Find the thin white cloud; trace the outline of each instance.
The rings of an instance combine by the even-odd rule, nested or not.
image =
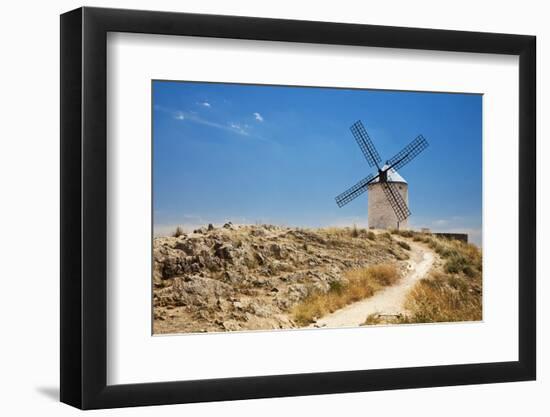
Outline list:
[[[233,122],[221,123],[210,120],[200,116],[196,111],[181,111],[179,110],[175,111],[166,107],[155,105],[153,110],[169,114],[173,119],[187,123],[189,122],[203,125],[231,132],[241,136],[245,136],[263,141],[270,142],[271,141],[253,132],[253,127],[245,123]]]
[[[209,108],[211,107],[211,104],[209,102],[205,101],[204,101],[200,103],[201,106]]]
[[[242,125],[238,123],[231,122],[230,124],[229,122],[229,126],[233,131],[242,135],[248,136],[249,134],[248,130],[248,125]]]
[[[253,114],[255,118],[255,120],[259,122],[263,122],[264,120],[263,116],[259,113],[258,112],[254,112]]]
[[[226,124],[226,125],[208,120],[201,117],[197,114],[192,112],[177,111],[172,113],[174,119],[187,122],[191,122],[215,128],[228,131],[244,136],[249,136],[248,128],[247,125],[241,125],[237,123],[230,123]]]

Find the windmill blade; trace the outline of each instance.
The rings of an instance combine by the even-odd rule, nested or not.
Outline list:
[[[379,164],[382,161],[373,143],[368,134],[361,121],[356,121],[350,128],[351,131],[363,153],[367,161],[371,167],[375,166],[379,169]]]
[[[382,182],[382,187],[385,193],[387,198],[395,213],[399,222],[401,222],[407,218],[412,214],[396,186],[394,182]]]
[[[366,191],[367,191],[367,185],[372,181],[378,177],[378,175],[370,174],[347,190],[340,194],[335,198],[337,204],[340,208],[342,207]]]
[[[419,135],[410,143],[398,153],[394,157],[387,161],[388,168],[399,169],[408,163],[429,146],[428,141],[422,136],[424,135]]]

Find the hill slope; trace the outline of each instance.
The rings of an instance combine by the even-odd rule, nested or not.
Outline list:
[[[289,228],[267,225],[251,225],[237,226],[229,223],[220,228],[208,227],[176,237],[157,237],[153,241],[154,262],[153,283],[154,333],[168,333],[288,328],[298,327],[291,314],[293,307],[312,295],[325,293],[347,282],[346,272],[380,264],[392,264],[403,270],[407,267],[408,249],[388,233],[375,233],[353,228],[305,229]]]

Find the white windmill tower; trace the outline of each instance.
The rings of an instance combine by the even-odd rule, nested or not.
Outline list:
[[[404,229],[408,227],[407,219],[411,213],[408,207],[408,184],[397,171],[428,147],[428,143],[422,135],[417,136],[414,140],[393,157],[387,161],[384,166],[380,168],[381,159],[361,121],[357,121],[350,128],[367,161],[371,167],[376,166],[378,173],[369,175],[347,190],[336,197],[337,205],[341,207],[348,203],[364,192],[369,190],[368,205],[368,222],[369,228],[386,229]]]

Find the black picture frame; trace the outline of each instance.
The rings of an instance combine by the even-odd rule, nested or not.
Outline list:
[[[534,380],[536,376],[536,65],[536,38],[532,36],[273,19],[97,8],[84,7],[61,15],[61,321],[61,401],[82,409],[105,408],[351,392]],[[107,179],[106,42],[108,32],[120,32],[328,44],[517,55],[519,59],[519,272],[519,361],[489,363],[280,375],[107,386],[107,275]]]

